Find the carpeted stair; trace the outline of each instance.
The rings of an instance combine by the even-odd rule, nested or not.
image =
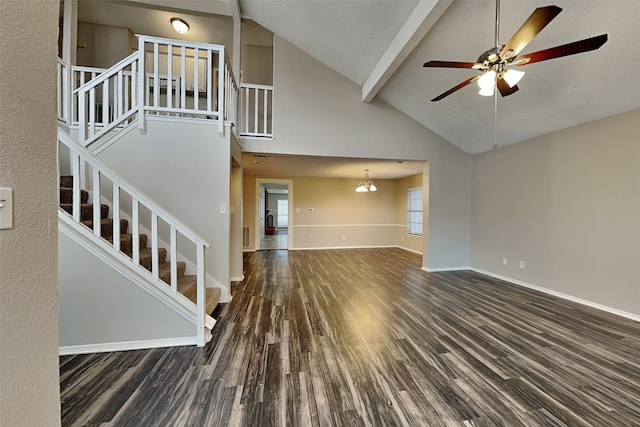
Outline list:
[[[197,275],[185,275],[185,262],[177,262],[178,291],[196,304],[197,290]],[[60,176],[60,208],[72,215],[73,188],[73,176]],[[89,192],[81,189],[81,222],[93,231],[93,205],[88,203]],[[101,209],[101,237],[113,244],[113,220],[108,217],[110,206],[102,204]],[[128,220],[120,219],[120,250],[128,256],[132,257],[133,246],[131,233],[127,233]],[[158,247],[159,271],[159,278],[167,284],[171,283],[171,263],[166,261],[167,249]],[[151,272],[152,260],[152,249],[147,246],[148,237],[140,233],[139,237],[140,259],[140,264]],[[205,288],[206,296],[205,313],[211,314],[219,302],[221,292],[219,288]]]

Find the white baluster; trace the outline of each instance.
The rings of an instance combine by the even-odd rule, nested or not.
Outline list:
[[[199,53],[199,49],[195,47],[194,52],[194,85],[193,89],[194,93],[194,103],[193,110],[199,110]]]
[[[248,133],[249,131],[249,95],[250,89],[248,88],[243,88],[244,94],[244,103],[245,113],[243,118],[244,120],[244,131]]]
[[[265,88],[263,91],[264,102],[263,109],[263,134],[267,134],[267,120],[268,112],[267,108],[268,104],[268,90]]]
[[[155,279],[159,279],[159,271],[158,248],[158,218],[156,213],[152,211],[151,218],[151,225],[152,257],[152,274]]]
[[[172,57],[173,53],[173,45],[169,44],[167,48],[167,107],[172,109],[173,105],[173,93],[174,89],[173,84],[173,66],[172,61],[173,61]]]
[[[135,265],[140,265],[140,253],[139,230],[139,203],[137,199],[131,194],[132,200],[132,239],[132,259]]]
[[[124,113],[124,98],[126,98],[125,94],[125,90],[123,84],[123,70],[120,70],[117,75],[117,81],[116,79],[117,84],[114,93],[117,102],[114,102],[114,106],[117,105],[115,116],[119,119]]]
[[[170,229],[170,252],[171,274],[171,288],[174,293],[178,292],[177,291],[177,280],[178,282],[177,273],[177,232],[175,227],[171,226]]]
[[[205,268],[204,247],[200,242],[197,245],[196,263],[197,279],[197,330],[199,346],[204,346],[205,342],[204,334],[205,334],[204,326],[205,314]]]
[[[71,156],[73,160],[72,163],[73,186],[72,215],[75,222],[80,222],[81,189],[80,184],[80,155],[73,150]]]
[[[153,106],[159,106],[160,104],[159,95],[160,97],[160,83],[158,69],[159,71],[159,55],[158,50],[159,46],[158,43],[153,43],[153,85],[154,97]]]
[[[253,131],[256,133],[260,132],[259,131],[258,125],[259,107],[259,94],[260,90],[257,88],[255,88],[255,93],[254,114],[254,126]]]
[[[213,110],[212,99],[213,92],[212,79],[212,71],[213,67],[212,60],[212,52],[209,48],[207,51],[207,60],[206,64],[207,76],[206,90],[207,94],[207,111],[211,112]]]
[[[113,246],[116,251],[120,251],[121,245],[120,232],[120,188],[117,184],[113,183],[113,204],[112,208],[113,230]]]
[[[186,50],[185,46],[181,46],[181,85],[180,92],[181,100],[180,107],[185,110],[186,106]]]
[[[89,120],[88,124],[89,128],[88,131],[89,140],[92,139],[95,133],[95,88],[91,88],[89,92]],[[88,141],[85,141],[85,145],[86,143]]]
[[[218,90],[218,121],[219,133],[222,135],[224,131],[224,102],[225,98],[224,75],[225,58],[224,57],[224,50],[222,47],[218,52],[218,74],[217,78]]]
[[[102,99],[102,120],[103,130],[109,122],[108,113],[109,115],[109,102],[110,98],[109,93],[109,81],[108,79],[103,82]]]
[[[100,189],[100,173],[97,168],[93,167],[92,170],[92,184],[93,190],[92,194],[93,208],[93,227],[94,235],[101,237],[101,228]]]

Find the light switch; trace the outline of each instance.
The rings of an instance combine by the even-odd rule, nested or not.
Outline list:
[[[12,188],[0,188],[0,229],[9,229],[13,227],[13,209]]]
[[[226,214],[227,210],[227,208],[226,204],[220,204],[219,209],[220,214]]]

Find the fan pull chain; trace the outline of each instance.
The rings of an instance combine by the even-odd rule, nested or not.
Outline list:
[[[498,117],[497,119],[498,113],[498,95],[497,90],[494,94],[494,142],[493,147],[494,149],[498,148],[497,139],[497,125]]]

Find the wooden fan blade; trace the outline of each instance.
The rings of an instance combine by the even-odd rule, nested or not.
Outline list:
[[[566,44],[520,56],[514,64],[520,66],[565,56],[591,51],[598,49],[608,40],[608,34],[603,34],[601,35]]]
[[[518,91],[519,89],[517,85],[510,87],[506,81],[502,78],[498,78],[497,81],[497,87],[501,95],[504,97],[508,96]]]
[[[501,51],[499,55],[502,59],[513,60],[524,47],[531,42],[534,37],[562,11],[560,7],[553,5],[549,6],[537,8],[514,35]]]
[[[467,62],[447,61],[432,60],[424,63],[423,67],[432,67],[455,68],[473,68],[483,65],[471,62]]]
[[[436,97],[431,100],[431,102],[435,102],[440,100],[451,94],[468,85],[476,80],[480,78],[480,76],[479,75],[470,78],[462,82],[456,86],[443,93]]]

